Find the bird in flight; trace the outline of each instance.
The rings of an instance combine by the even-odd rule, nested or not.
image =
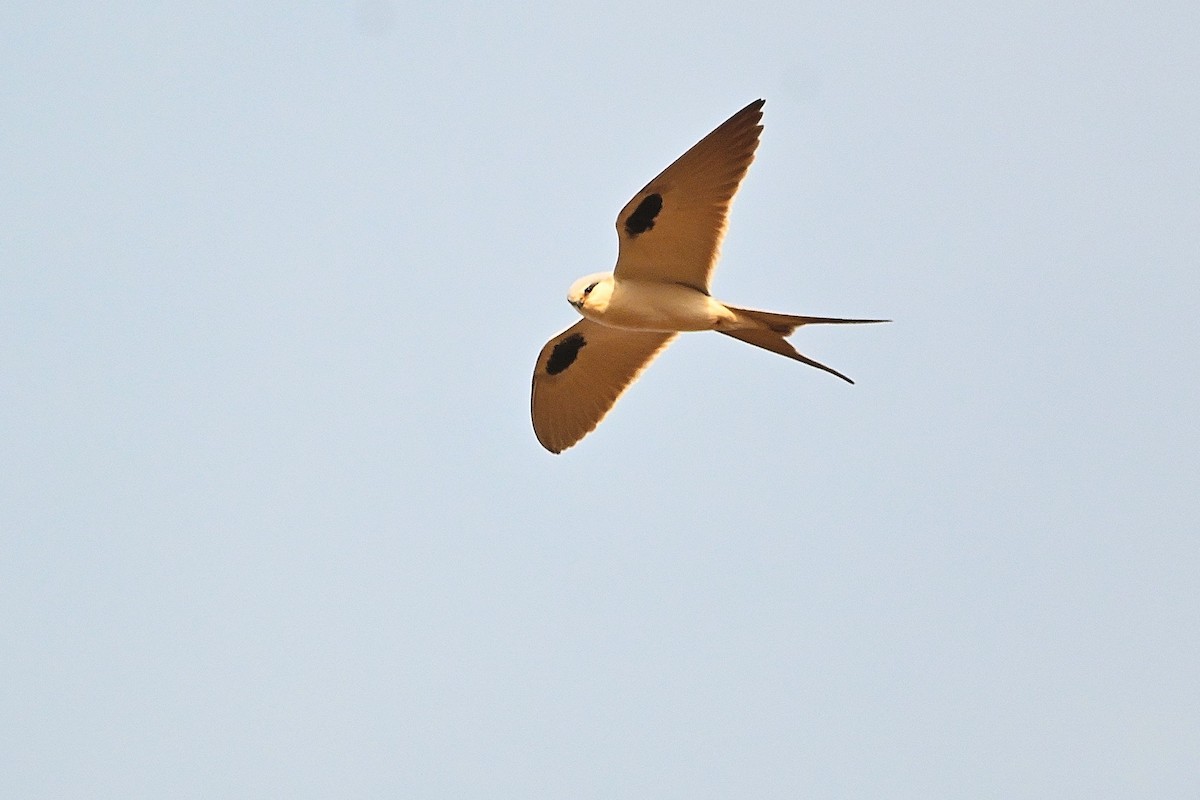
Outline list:
[[[566,299],[584,318],[546,343],[538,356],[532,384],[532,422],[538,440],[549,452],[560,453],[592,431],[645,368],[680,332],[713,330],[817,368],[853,384],[847,376],[796,351],[786,338],[802,325],[829,323],[870,323],[887,321],[787,315],[724,305],[709,294],[709,283],[726,229],[729,206],[758,148],[764,100],[758,99],[733,115],[671,164],[628,202],[616,220],[620,251],[613,273],[598,273],[581,278],[570,287]]]

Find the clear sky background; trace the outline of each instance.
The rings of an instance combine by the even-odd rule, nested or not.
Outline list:
[[[6,2],[0,10],[0,789],[4,797],[804,798],[1195,798],[1200,781],[1200,93],[1200,15],[1194,3],[1107,4],[709,3],[413,4],[347,1],[205,5]],[[542,343],[577,319],[564,294],[575,277],[613,265],[616,211],[651,177],[732,112],[765,96],[764,142],[736,201],[713,293],[732,303],[793,313],[894,318],[892,325],[800,330],[799,350],[851,375],[857,386],[713,333],[681,336],[588,439],[560,457],[541,450],[528,423],[530,376]]]

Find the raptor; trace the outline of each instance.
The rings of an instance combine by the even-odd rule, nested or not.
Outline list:
[[[728,305],[711,297],[709,285],[726,229],[730,204],[754,157],[760,139],[763,99],[758,99],[737,112],[672,163],[629,201],[616,220],[620,252],[613,272],[588,275],[571,285],[566,299],[584,318],[546,343],[538,357],[532,385],[532,421],[537,438],[546,449],[557,454],[578,442],[598,425],[617,400],[659,353],[681,332],[713,330],[817,368],[853,384],[847,376],[798,352],[785,338],[803,325],[873,323],[888,320],[835,318],[781,314]]]

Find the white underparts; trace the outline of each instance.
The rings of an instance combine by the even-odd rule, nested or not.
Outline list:
[[[635,330],[672,331],[728,330],[746,326],[746,322],[719,302],[696,289],[678,284],[636,280],[627,280],[615,283],[604,307],[594,307],[585,302],[581,310],[584,315],[604,325]]]

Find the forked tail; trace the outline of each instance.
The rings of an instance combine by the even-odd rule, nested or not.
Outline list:
[[[719,331],[729,336],[822,370],[853,384],[852,380],[845,375],[823,364],[801,354],[785,339],[799,327],[809,324],[862,324],[888,322],[889,320],[833,318],[789,315],[728,306],[741,317],[748,318],[762,326]]]

